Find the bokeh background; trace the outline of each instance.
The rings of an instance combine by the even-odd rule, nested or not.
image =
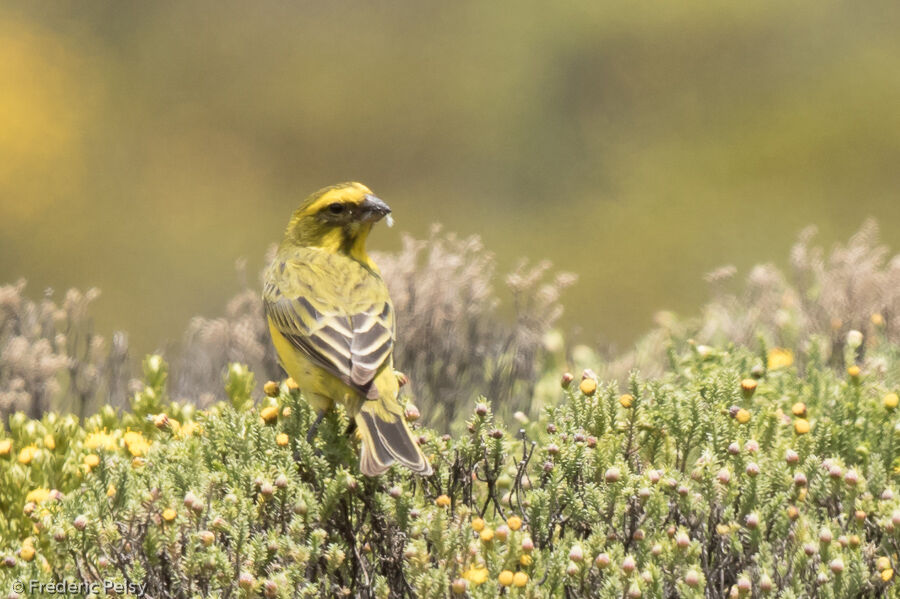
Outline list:
[[[583,340],[626,345],[650,326],[653,312],[663,308],[690,313],[708,296],[701,275],[724,262],[742,266],[783,258],[802,226],[815,223],[825,244],[848,237],[869,215],[878,220],[889,244],[900,220],[900,2],[803,1],[626,3],[605,1],[488,3],[471,0],[438,3],[276,2],[4,3],[0,6],[0,283],[27,277],[32,296],[44,289],[97,286],[104,291],[95,311],[99,330],[126,329],[139,355],[180,336],[192,314],[216,314],[239,287],[233,264],[244,256],[254,277],[268,245],[279,238],[292,208],[309,192],[340,180],[361,179],[393,206],[398,227],[378,230],[371,245],[396,250],[403,230],[423,239],[434,221],[464,235],[479,234],[505,267],[526,255],[579,274],[578,284],[566,292],[564,326]]]

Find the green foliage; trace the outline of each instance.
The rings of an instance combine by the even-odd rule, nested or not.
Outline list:
[[[897,364],[890,344],[875,345],[859,372],[835,373],[811,350],[802,377],[791,356],[762,348],[711,348],[685,344],[671,347],[672,370],[650,381],[631,374],[626,395],[586,371],[581,381],[565,379],[560,401],[533,421],[520,414],[512,428],[497,419],[488,400],[479,399],[458,438],[419,428],[419,440],[434,465],[435,475],[423,480],[398,467],[375,479],[359,475],[357,440],[346,434],[347,416],[339,410],[325,418],[311,444],[305,438],[315,416],[291,383],[269,386],[273,395],[252,406],[253,374],[239,364],[230,367],[225,382],[230,399],[199,412],[165,397],[166,364],[156,356],[144,360],[146,385],[134,395],[129,413],[104,410],[83,422],[47,413],[40,422],[13,414],[8,438],[2,440],[0,585],[18,579],[144,583],[152,596],[446,597],[462,587],[470,597],[692,597],[758,596],[876,597],[891,591],[900,530],[900,506],[896,497],[898,419],[883,373]]]

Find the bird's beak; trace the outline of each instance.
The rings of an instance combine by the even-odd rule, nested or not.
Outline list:
[[[391,213],[391,209],[387,204],[377,197],[368,193],[359,207],[362,209],[362,220],[365,222],[376,222],[380,220]]]

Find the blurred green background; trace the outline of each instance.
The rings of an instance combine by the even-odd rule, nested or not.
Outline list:
[[[521,257],[545,258],[581,277],[565,295],[565,326],[585,340],[627,344],[648,327],[657,308],[694,312],[707,295],[701,274],[719,265],[782,261],[801,226],[817,224],[825,244],[847,237],[868,216],[876,216],[889,242],[900,222],[900,2],[849,3],[830,0],[787,2],[484,2],[465,0],[450,2],[179,2],[3,3],[0,7],[0,283],[27,276],[32,296],[47,287],[98,286],[104,291],[97,310],[100,330],[125,329],[140,352],[179,337],[192,314],[217,314],[238,287],[234,260],[246,256],[253,277],[297,202],[320,186],[350,179],[363,180],[394,208],[398,227],[378,229],[371,246],[387,250],[399,247],[401,231],[423,238],[434,221],[462,234],[480,234],[505,268]]]

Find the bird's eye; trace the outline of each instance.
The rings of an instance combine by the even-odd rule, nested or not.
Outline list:
[[[344,204],[335,202],[329,205],[327,209],[330,213],[335,215],[340,214],[344,211]]]

